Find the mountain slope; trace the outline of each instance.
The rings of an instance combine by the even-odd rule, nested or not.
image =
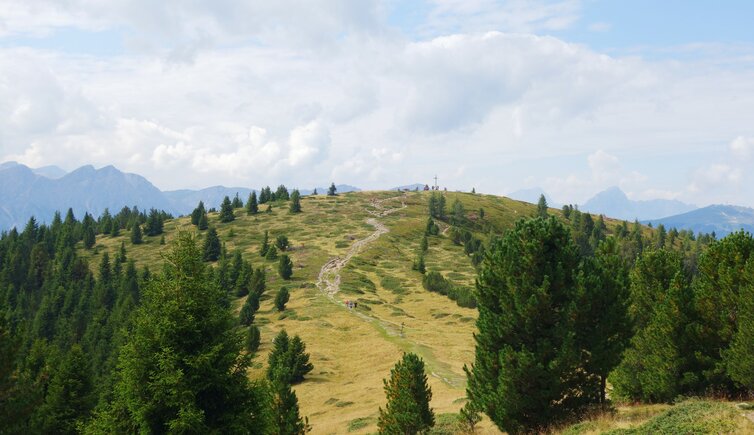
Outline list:
[[[52,179],[58,179],[66,175],[68,173],[61,168],[57,166],[51,165],[32,169],[33,172],[44,177]]]
[[[98,216],[108,207],[113,213],[125,206],[137,206],[141,209],[157,208],[171,212],[175,212],[163,194],[145,178],[135,174],[123,173],[112,166],[96,169],[90,165],[82,167],[57,179],[52,179],[37,174],[31,169],[21,164],[11,164],[0,167],[0,229],[6,229],[14,226],[22,227],[32,215],[39,221],[50,222],[56,210],[63,213],[70,207],[79,218],[86,212]]]
[[[233,197],[237,194],[245,202],[252,188],[215,186],[199,190],[178,190],[162,192],[142,176],[123,172],[111,165],[96,170],[92,165],[83,166],[69,173],[56,166],[50,166],[34,169],[15,162],[0,163],[0,230],[23,226],[33,215],[39,222],[50,222],[56,210],[65,213],[70,206],[78,218],[87,212],[98,218],[107,207],[114,214],[122,208],[136,206],[142,210],[156,208],[177,215],[189,214],[201,200],[208,208],[218,208],[224,197]],[[358,187],[342,184],[336,186],[338,193],[360,191]],[[314,190],[300,189],[301,195],[310,195]],[[320,187],[316,190],[321,194],[325,194],[328,188]]]
[[[691,230],[697,233],[710,233],[715,232],[718,237],[723,237],[731,233],[742,229],[754,234],[754,209],[745,207],[726,205],[712,205],[707,207],[702,208],[685,213],[660,219],[649,220],[645,222],[655,225],[663,224],[667,228],[671,228]]]
[[[696,206],[688,204],[675,200],[666,200],[660,199],[641,201],[630,200],[620,188],[616,187],[612,187],[599,193],[580,206],[580,210],[603,215],[618,219],[629,220],[637,219],[642,220],[656,219],[687,212],[696,209]]]
[[[21,165],[5,165],[0,168],[0,231],[14,226],[22,227],[31,216],[36,216],[39,220],[42,216],[49,220],[55,210],[45,203],[54,185],[54,181],[36,174],[28,167]]]

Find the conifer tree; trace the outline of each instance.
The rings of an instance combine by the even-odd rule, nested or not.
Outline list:
[[[277,366],[276,371],[280,373],[275,376],[276,380],[271,383],[272,395],[272,405],[273,425],[272,434],[277,435],[303,435],[312,429],[308,424],[308,419],[301,417],[297,397],[290,384],[279,380],[289,377],[287,367]]]
[[[412,353],[406,353],[391,371],[390,378],[383,381],[387,402],[385,409],[379,408],[378,430],[380,434],[413,434],[424,433],[434,426],[434,414],[429,405],[433,394],[427,383],[424,364],[421,358]]]
[[[145,225],[146,231],[147,236],[155,236],[163,233],[163,227],[164,223],[162,214],[156,209],[151,208]]]
[[[236,251],[233,255],[231,262],[229,273],[229,279],[228,284],[230,288],[235,288],[236,284],[241,273],[243,268],[243,262],[242,255],[240,251]]]
[[[327,194],[329,196],[336,196],[337,194],[337,189],[334,183],[334,181],[328,189]]]
[[[754,258],[750,258],[743,271],[744,281],[739,290],[738,299],[738,307],[737,330],[733,336],[730,347],[724,352],[723,356],[727,371],[733,381],[739,385],[749,390],[754,390]]]
[[[191,222],[194,226],[199,224],[199,220],[202,215],[206,215],[206,210],[203,201],[200,201],[197,207],[192,211],[191,218]]]
[[[278,272],[281,278],[285,280],[289,280],[292,276],[293,272],[293,264],[291,260],[287,254],[280,255],[278,266]]]
[[[124,263],[127,261],[127,252],[126,248],[125,243],[126,242],[122,241],[119,249],[115,259],[117,262]]]
[[[63,225],[66,226],[71,227],[78,222],[76,219],[73,211],[72,208],[68,208],[65,219],[64,218]]]
[[[15,365],[22,344],[20,338],[12,332],[5,317],[0,315],[0,428],[9,433],[23,433],[28,430],[27,423],[29,418],[38,404],[38,394],[31,380],[24,376]],[[59,221],[59,212],[57,216]]]
[[[278,311],[281,312],[285,310],[285,306],[289,300],[290,296],[289,292],[286,286],[282,286],[279,290],[276,295],[275,300],[275,305]]]
[[[291,202],[289,211],[292,213],[299,213],[302,211],[300,201],[300,194],[298,190],[294,189],[290,197]]]
[[[711,244],[701,256],[698,263],[698,274],[694,289],[694,306],[698,319],[696,340],[697,344],[696,362],[704,375],[706,387],[719,391],[726,391],[730,393],[737,393],[736,386],[725,369],[726,364],[721,357],[730,346],[739,327],[738,322],[743,309],[739,305],[744,301],[740,292],[748,286],[750,277],[744,273],[747,261],[754,259],[754,238],[747,232],[741,230]]]
[[[251,265],[248,261],[244,261],[242,268],[234,287],[234,292],[238,297],[242,297],[248,295],[253,274],[253,270]]]
[[[233,206],[228,196],[225,196],[221,204],[221,208],[220,212],[219,217],[220,222],[227,223],[232,221],[235,219]]]
[[[248,297],[246,301],[240,310],[239,317],[239,321],[242,326],[248,326],[252,324],[255,316],[256,310],[251,302],[250,302]]]
[[[233,200],[232,199],[232,204],[233,208],[243,208],[243,203],[239,196],[237,191]]]
[[[571,211],[572,211],[571,207],[567,204],[562,206],[562,213],[565,218],[566,219],[570,219]]]
[[[272,193],[270,188],[268,185],[260,190],[259,204],[263,204],[271,201],[275,199],[272,198]]]
[[[452,209],[454,210],[452,212],[451,223],[455,225],[462,225],[466,219],[465,210],[462,203],[457,199],[453,203]]]
[[[683,393],[695,388],[699,380],[692,372],[692,341],[687,329],[693,315],[691,311],[691,292],[683,273],[680,255],[663,250],[645,252],[638,260],[631,274],[631,302],[630,311],[636,331],[618,366],[610,376],[610,382],[613,386],[615,396],[633,400],[657,402],[668,401]]]
[[[657,227],[656,232],[657,242],[656,240],[657,249],[661,249],[665,247],[666,240],[667,236],[667,232],[664,225],[660,223]]]
[[[313,366],[309,361],[309,355],[306,351],[305,345],[297,334],[291,339],[283,328],[273,340],[273,348],[268,358],[268,367],[267,376],[270,381],[275,382],[277,381],[289,384],[294,384],[303,381],[305,375],[313,370]],[[283,368],[288,370],[279,370]]]
[[[314,196],[318,195],[317,189],[316,187],[313,191],[312,195],[316,195]]]
[[[258,310],[260,306],[260,298],[261,294],[257,292],[249,292],[245,304],[249,304],[249,305],[254,312],[258,311]]]
[[[269,260],[273,260],[273,261],[278,259],[277,249],[275,245],[272,245],[268,248],[266,256],[265,254],[265,259]]]
[[[280,201],[288,201],[290,198],[289,192],[285,186],[281,184],[282,185],[279,185],[275,193],[274,194],[274,199]]]
[[[263,239],[259,252],[260,256],[264,257],[266,256],[270,246],[269,241],[269,235],[267,230],[265,230]]]
[[[545,218],[548,216],[548,205],[545,197],[544,194],[541,194],[538,201],[537,208],[537,216]]]
[[[584,372],[588,377],[583,393],[592,395],[592,401],[602,404],[606,404],[606,387],[608,374],[617,366],[632,334],[632,327],[628,312],[629,298],[629,284],[628,269],[621,255],[620,248],[615,238],[611,237],[600,244],[594,257],[583,259],[577,279],[577,291],[575,296],[576,312],[574,331],[579,349],[585,349],[583,362]]]
[[[87,428],[92,432],[122,433],[127,432],[155,433],[178,432],[205,433],[267,433],[264,417],[265,399],[259,388],[251,384],[246,375],[251,357],[242,353],[242,338],[234,329],[236,322],[224,303],[226,294],[210,279],[195,240],[190,234],[182,233],[173,249],[166,257],[164,275],[152,279],[136,312],[133,329],[120,353],[113,404]]]
[[[478,309],[475,362],[468,372],[468,397],[501,429],[513,434],[537,430],[566,418],[580,406],[582,399],[573,393],[582,387],[574,378],[579,372],[579,352],[572,337],[573,295],[579,257],[568,230],[554,218],[521,220],[501,239],[493,240],[479,273],[476,296]]]
[[[79,344],[74,344],[68,351],[61,364],[52,374],[44,402],[37,411],[33,424],[33,428],[41,433],[72,434],[78,433],[77,426],[81,424],[94,406],[94,401],[92,396],[93,388],[89,364],[87,357]]]
[[[142,243],[142,232],[139,224],[135,222],[132,225],[131,236],[131,240],[132,244],[137,245]]]
[[[248,353],[253,354],[258,350],[261,340],[261,336],[259,328],[255,325],[251,324],[247,329],[245,344],[245,348]]]
[[[205,237],[203,245],[203,257],[204,261],[208,261],[212,262],[216,261],[220,258],[221,250],[221,246],[219,238],[216,230],[214,227],[210,227]]]
[[[252,191],[249,195],[249,197],[246,204],[246,211],[248,215],[253,215],[258,213],[258,207],[257,196],[255,191]]]
[[[249,290],[250,294],[257,294],[258,297],[263,295],[266,289],[266,273],[264,269],[260,267],[255,270],[252,276]]]
[[[200,215],[197,226],[199,230],[206,230],[208,227],[208,220],[207,213],[205,212]]]
[[[425,235],[438,235],[439,233],[439,228],[434,222],[433,218],[429,216],[427,223],[425,231]]]
[[[426,268],[424,254],[422,254],[424,253],[420,254],[417,263],[417,271],[418,271],[423,274],[426,272]]]
[[[287,236],[281,234],[276,237],[275,246],[281,251],[286,251],[289,247],[290,243],[288,238],[287,237]]]
[[[112,216],[110,213],[108,208],[105,209],[100,217],[98,224],[98,228],[100,233],[105,234],[109,234],[112,226]]]
[[[95,232],[93,226],[89,225],[83,227],[83,244],[85,249],[91,249],[95,245],[96,239]]]
[[[120,234],[120,226],[117,220],[118,219],[113,219],[109,233],[110,233],[111,237],[118,237]]]
[[[445,219],[446,215],[445,211],[446,203],[446,199],[444,194],[439,194],[438,192],[437,212],[437,216],[435,216],[439,219]]]
[[[436,217],[437,213],[437,204],[438,200],[437,195],[434,191],[432,191],[428,199],[428,211],[430,218],[432,217]]]

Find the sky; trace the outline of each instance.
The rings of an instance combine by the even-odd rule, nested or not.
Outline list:
[[[0,0],[0,161],[13,160],[35,167],[55,164],[69,171],[85,164],[110,165],[145,176],[162,190],[218,185],[252,187],[281,184],[305,188],[337,182],[372,190],[413,183],[430,183],[435,174],[446,188],[500,194],[539,186],[559,203],[581,203],[603,189],[617,185],[633,199],[676,199],[702,206],[716,202],[754,206],[754,38],[752,1],[449,0],[193,1]]]

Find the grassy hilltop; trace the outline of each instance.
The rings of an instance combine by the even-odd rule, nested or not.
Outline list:
[[[235,209],[236,220],[220,224],[217,213],[209,213],[209,224],[215,227],[230,256],[238,250],[256,267],[267,267],[267,288],[255,321],[262,333],[262,343],[250,374],[252,378],[263,378],[272,339],[280,329],[302,336],[315,369],[295,389],[303,414],[308,416],[314,433],[375,433],[379,406],[384,406],[383,380],[403,352],[413,352],[424,358],[433,395],[431,404],[437,417],[437,430],[451,418],[442,414],[457,413],[465,402],[466,379],[462,367],[473,363],[476,310],[459,306],[447,297],[422,288],[422,274],[412,269],[427,222],[428,192],[359,192],[330,196],[309,196],[302,199],[302,213],[290,214],[286,202],[272,203],[272,212],[265,212],[266,203],[257,215],[247,215],[244,209]],[[487,241],[490,234],[503,232],[518,219],[536,214],[536,205],[489,195],[446,192],[448,208],[457,199],[462,202],[471,223],[468,228],[476,238]],[[145,237],[142,245],[131,245],[127,233],[118,237],[98,236],[95,250],[81,252],[95,265],[103,252],[115,252],[125,240],[129,258],[136,259],[138,265],[159,270],[163,253],[181,230],[197,231],[188,217],[165,221],[165,245],[160,244],[161,236]],[[476,272],[463,247],[453,243],[444,224],[440,223],[441,234],[429,237],[429,248],[425,258],[427,270],[440,272],[455,286],[473,289]],[[278,235],[288,236],[291,246],[288,252],[294,263],[293,279],[285,283],[276,272],[277,262],[265,260],[258,253],[265,229],[273,242]],[[610,419],[602,419],[598,426],[576,427],[572,433],[595,433],[617,427],[627,427],[620,415],[633,415],[629,408]],[[273,305],[274,294],[284,284],[292,295],[285,311],[280,314]],[[663,411],[664,407],[649,407],[627,426],[634,426]],[[322,267],[337,257],[347,260],[321,276]],[[499,433],[489,421],[483,421],[480,433]],[[350,311],[343,303],[347,300],[357,301],[358,307]],[[235,310],[240,310],[245,298],[239,298],[232,303]],[[616,228],[618,221],[606,220],[609,232]]]

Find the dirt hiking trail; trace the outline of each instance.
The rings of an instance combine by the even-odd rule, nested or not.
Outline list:
[[[319,290],[333,302],[341,306],[346,305],[334,297],[340,289],[341,278],[340,273],[352,258],[384,234],[391,230],[377,219],[389,215],[407,207],[405,203],[406,194],[403,195],[379,200],[373,198],[370,202],[372,209],[365,210],[373,216],[365,220],[368,224],[374,227],[375,231],[368,236],[353,243],[344,256],[332,258],[321,268],[316,285]],[[430,347],[420,342],[406,338],[404,334],[404,329],[408,332],[412,328],[379,317],[375,315],[369,315],[353,309],[349,310],[352,314],[373,325],[391,341],[405,350],[420,354],[431,370],[431,375],[438,378],[450,387],[458,389],[465,388],[465,377],[453,372],[447,364],[439,360],[434,356]],[[386,208],[384,203],[401,199],[401,207]]]

